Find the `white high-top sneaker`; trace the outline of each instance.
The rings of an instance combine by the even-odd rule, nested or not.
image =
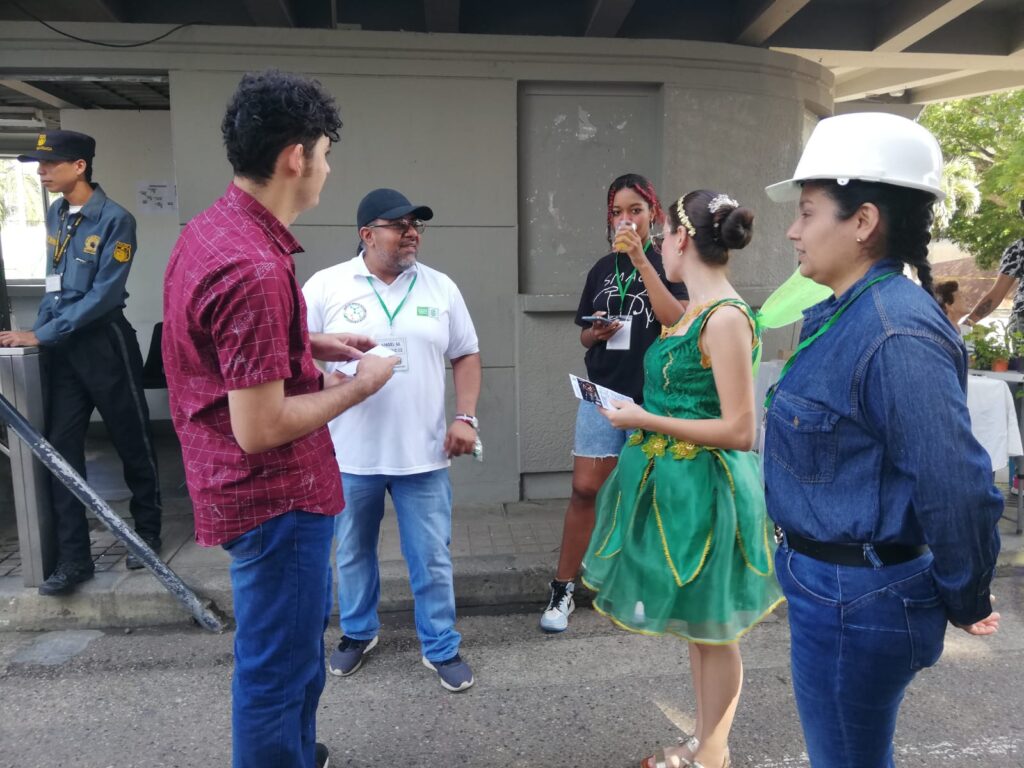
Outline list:
[[[549,603],[542,615],[540,623],[541,628],[547,632],[561,632],[567,629],[569,616],[575,609],[573,597],[575,586],[573,581],[563,582],[553,580],[550,585],[551,593]]]

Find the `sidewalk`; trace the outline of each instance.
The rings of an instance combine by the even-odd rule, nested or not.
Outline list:
[[[539,612],[548,596],[548,584],[556,564],[566,500],[487,505],[456,505],[453,514],[452,550],[457,604],[462,608],[533,604]],[[9,531],[0,534],[0,630],[38,630],[154,626],[189,622],[183,609],[146,569],[130,572],[124,569],[125,548],[94,520],[93,553],[97,575],[67,598],[43,597],[23,586],[16,540]],[[221,548],[203,548],[194,543],[191,506],[182,483],[180,460],[172,454],[177,445],[165,447],[159,454],[164,501],[164,530],[161,556],[201,597],[209,599],[222,611],[229,614],[232,606],[227,555]],[[389,504],[380,539],[382,611],[410,610],[412,606],[405,564],[400,553],[396,521]],[[127,491],[120,482],[120,467],[102,440],[89,440],[89,475],[94,487],[119,513],[127,515]],[[1002,520],[1003,547],[999,560],[1000,571],[1024,566],[1024,536],[1013,535],[1013,522]],[[1007,516],[1016,515],[1015,497],[1008,498]]]

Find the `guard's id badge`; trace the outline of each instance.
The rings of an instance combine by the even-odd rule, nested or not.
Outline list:
[[[631,325],[634,318],[630,315],[625,315],[615,318],[622,325],[617,332],[610,338],[606,341],[606,349],[613,350],[626,351],[630,349],[631,333]]]
[[[54,273],[46,276],[45,281],[45,293],[61,292],[62,288],[62,274],[58,273]]]
[[[400,362],[394,368],[394,372],[405,372],[409,370],[407,339],[404,337],[384,337],[375,339],[379,345],[387,349],[400,358]]]

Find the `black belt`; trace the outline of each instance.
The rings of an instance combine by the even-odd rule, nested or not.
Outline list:
[[[869,559],[865,551],[865,543],[839,543],[821,542],[777,529],[777,533],[784,535],[786,544],[793,550],[820,561],[838,565],[860,567],[875,567]],[[896,544],[870,544],[871,548],[883,566],[890,566],[910,561],[923,555],[929,551],[926,545],[917,546]]]

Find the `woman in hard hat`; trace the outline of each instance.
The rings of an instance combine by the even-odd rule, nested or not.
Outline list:
[[[641,764],[645,768],[678,768],[689,765],[720,768],[729,764],[727,743],[740,693],[743,674],[738,639],[783,601],[772,568],[772,548],[757,458],[751,452],[756,430],[752,365],[760,347],[756,317],[728,280],[730,253],[750,243],[754,213],[725,194],[698,189],[680,198],[667,211],[663,256],[667,277],[685,282],[692,298],[689,308],[644,355],[644,406],[620,401],[601,411],[616,429],[632,431],[616,467],[598,496],[596,522],[584,562],[583,582],[597,592],[593,606],[623,629],[645,634],[671,634],[687,640],[696,698],[696,734],[679,745],[661,750]],[[642,272],[650,283],[655,277],[649,266]]]
[[[777,524],[776,570],[789,604],[793,687],[812,766],[824,768],[880,768],[894,765],[892,741],[899,704],[916,671],[934,664],[941,654],[947,621],[974,635],[995,633],[1000,616],[992,611],[989,587],[1000,543],[996,526],[1004,503],[992,482],[990,459],[972,435],[965,397],[967,358],[961,339],[932,296],[927,250],[933,203],[940,198],[941,153],[933,136],[914,122],[887,114],[851,114],[822,120],[811,136],[792,179],[766,189],[773,200],[799,199],[797,219],[788,231],[804,275],[832,289],[834,295],[806,312],[800,343],[767,398],[764,467],[768,512]],[[920,286],[902,275],[907,264],[915,268]]]
[[[630,173],[615,178],[607,192],[606,233],[612,252],[598,259],[587,275],[575,321],[581,327],[580,342],[586,348],[585,363],[589,380],[641,402],[643,395],[643,356],[649,346],[657,339],[663,324],[675,322],[684,312],[686,289],[682,284],[667,285],[664,278],[661,255],[652,237],[665,219],[653,185],[642,175]],[[577,410],[573,454],[572,492],[565,516],[557,569],[550,585],[550,597],[539,624],[546,632],[563,632],[574,609],[575,582],[594,523],[595,496],[615,465],[627,433],[610,425],[593,403],[581,399]],[[642,275],[627,253],[633,245],[640,247],[639,261],[653,267],[653,274]]]

